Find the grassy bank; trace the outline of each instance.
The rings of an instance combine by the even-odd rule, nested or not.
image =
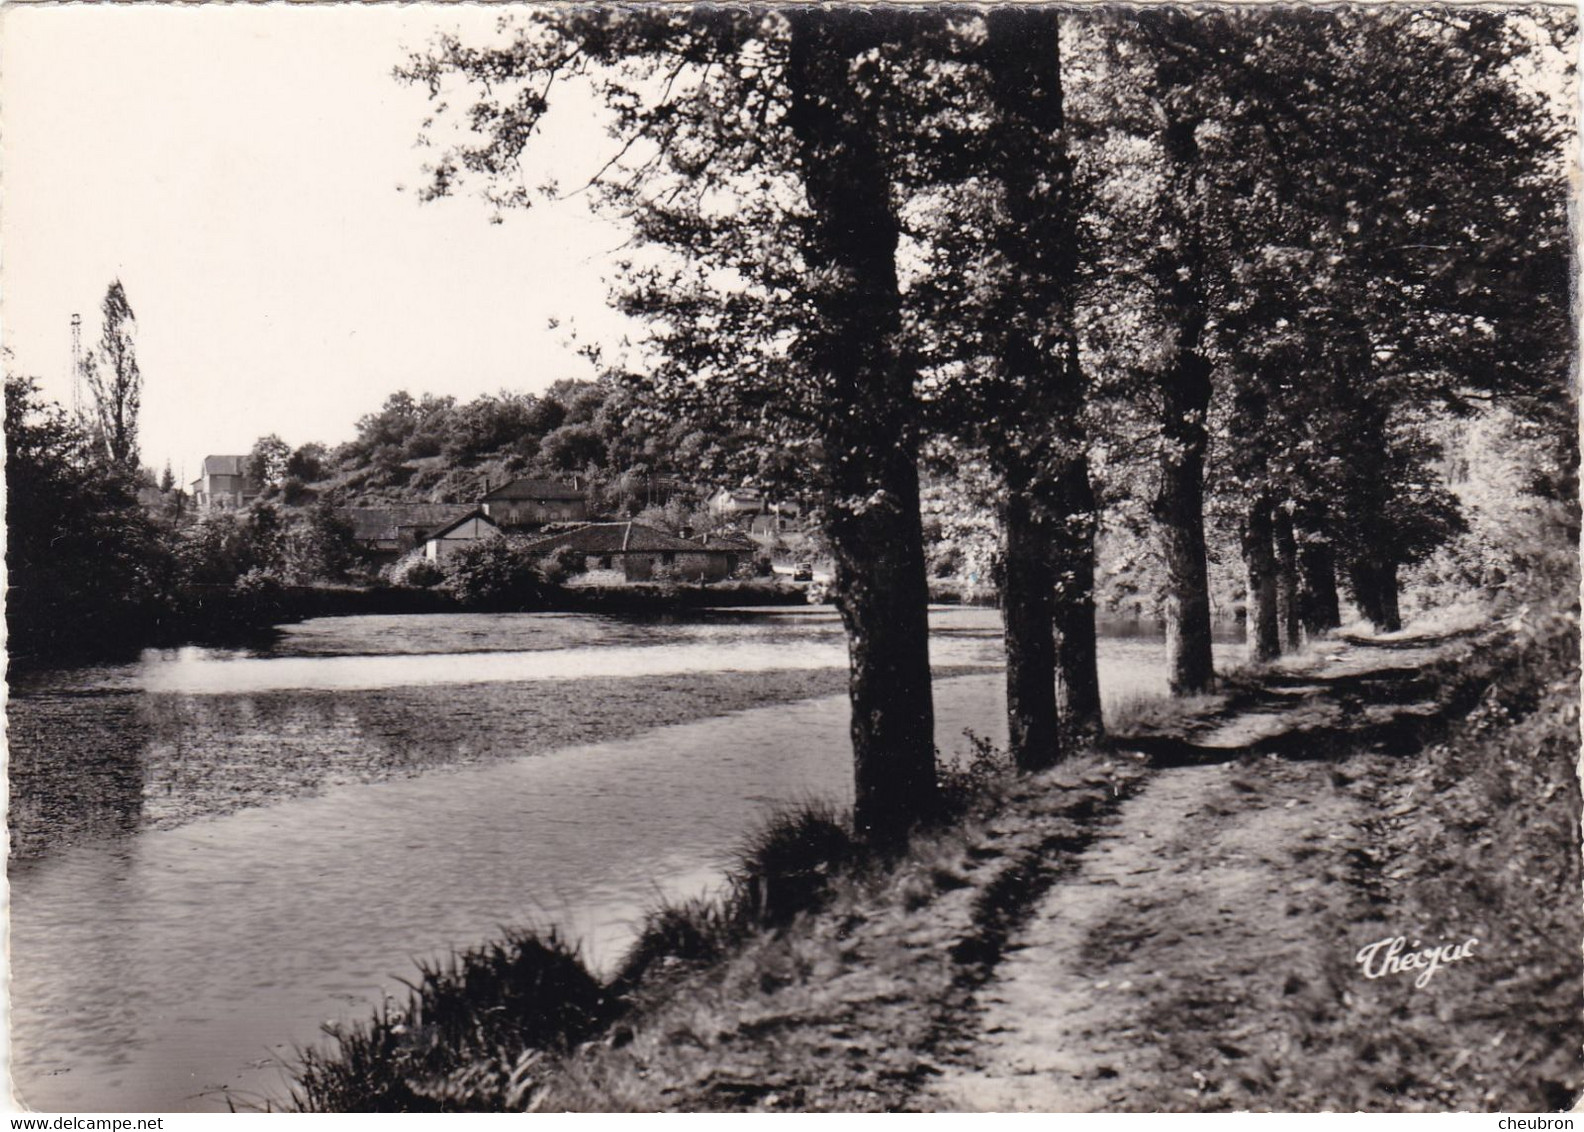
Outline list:
[[[296,1101],[303,1109],[768,1110],[876,1111],[931,1106],[930,1081],[975,1064],[982,991],[1018,947],[1045,894],[1059,890],[1127,812],[1144,829],[1158,771],[1122,743],[1115,752],[1091,751],[1042,776],[1014,777],[988,747],[951,777],[954,812],[893,857],[877,858],[852,841],[843,815],[816,809],[784,817],[747,845],[721,896],[656,910],[614,976],[595,980],[554,937],[519,936],[426,974],[407,1006],[339,1036],[304,1059]],[[1439,704],[1413,744],[1384,747],[1363,730],[1356,744],[1288,758],[1252,752],[1215,777],[1217,796],[1182,800],[1212,829],[1234,829],[1253,814],[1274,814],[1304,835],[1271,883],[1314,872],[1282,927],[1306,962],[1303,977],[1248,979],[1237,1015],[1256,1018],[1271,1040],[1217,1054],[1196,1027],[1221,1025],[1177,999],[1198,992],[1188,950],[1162,949],[1161,997],[1138,1005],[1160,1015],[1144,1033],[1145,1065],[1204,1068],[1190,1079],[1144,1073],[1125,1082],[1128,1109],[1558,1108],[1580,1089],[1584,964],[1580,963],[1577,615],[1556,613],[1514,620],[1464,646],[1411,684]],[[1444,970],[1429,996],[1407,979],[1361,980],[1352,956],[1359,943],[1392,931],[1435,942],[1478,936],[1481,961]],[[1131,726],[1173,736],[1195,732],[1229,710],[1227,696],[1188,705],[1131,708]],[[1303,800],[1320,796],[1335,794],[1335,812],[1365,815],[1345,832],[1305,825]],[[1191,877],[1201,849],[1189,847],[1175,863]],[[1257,934],[1269,910],[1249,907],[1249,929]]]
[[[1522,614],[1433,674],[1443,690],[1445,729],[1417,759],[1382,761],[1351,786],[1371,799],[1370,841],[1357,851],[1353,880],[1370,911],[1356,938],[1403,935],[1428,945],[1478,938],[1478,960],[1437,971],[1433,988],[1418,988],[1411,977],[1360,982],[1353,954],[1336,955],[1328,967],[1333,991],[1349,1008],[1317,1019],[1308,1040],[1314,1055],[1294,1091],[1300,1103],[1349,1110],[1390,1095],[1393,1108],[1532,1111],[1570,1109],[1584,1092],[1584,914],[1580,864],[1579,705],[1579,635],[1576,611]]]

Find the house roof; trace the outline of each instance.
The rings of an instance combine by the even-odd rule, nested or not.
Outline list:
[[[735,532],[714,532],[704,535],[700,541],[708,549],[715,549],[731,551],[755,551],[759,550],[759,545],[745,535]]]
[[[707,548],[698,543],[683,539],[635,522],[617,522],[595,523],[532,541],[524,548],[532,552],[547,553],[561,546],[567,546],[581,553],[602,555],[641,552],[699,552],[717,548]]]
[[[341,513],[353,526],[354,538],[360,541],[397,541],[403,529],[420,531],[445,524],[473,512],[473,507],[454,504],[395,503],[378,506],[345,508]]]
[[[429,541],[443,537],[467,522],[473,520],[480,520],[498,531],[500,527],[486,514],[482,510],[475,509],[460,516],[429,533],[424,541]]]
[[[518,478],[489,492],[483,497],[484,501],[507,501],[520,500],[539,501],[562,500],[582,500],[586,497],[583,491],[554,481],[532,478]]]
[[[206,455],[203,461],[203,475],[246,476],[249,457],[244,455]]]

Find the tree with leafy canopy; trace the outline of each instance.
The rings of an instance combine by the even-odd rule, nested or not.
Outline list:
[[[1286,516],[1298,518],[1304,541],[1339,550],[1359,609],[1381,629],[1399,628],[1397,573],[1463,529],[1455,502],[1435,470],[1441,454],[1429,422],[1491,397],[1548,407],[1565,401],[1568,329],[1565,147],[1570,124],[1522,75],[1565,29],[1538,13],[1474,9],[1456,12],[1296,11],[1281,20],[1248,21],[1238,116],[1224,124],[1221,159],[1232,167],[1255,163],[1256,205],[1236,200],[1226,209],[1239,245],[1233,264],[1244,294],[1224,302],[1220,338],[1248,359],[1264,350],[1263,363],[1229,369],[1233,382],[1276,415],[1258,436],[1265,474],[1247,477],[1257,512],[1272,506],[1280,545]],[[1263,515],[1252,515],[1261,570],[1269,568]],[[1261,616],[1261,653],[1272,653],[1271,617]],[[1295,588],[1284,566],[1276,570],[1279,593]]]
[[[1139,172],[1158,186],[1155,207],[1138,213],[1137,244],[1107,253],[1125,269],[1152,277],[1162,321],[1176,341],[1150,395],[1158,404],[1160,462],[1154,500],[1167,569],[1172,682],[1182,692],[1209,681],[1206,490],[1219,512],[1235,512],[1250,565],[1251,624],[1256,652],[1267,656],[1293,641],[1295,619],[1317,630],[1337,623],[1336,576],[1344,573],[1363,612],[1381,628],[1396,627],[1396,571],[1459,529],[1421,422],[1481,396],[1556,404],[1567,384],[1558,367],[1566,340],[1564,122],[1518,79],[1519,69],[1545,46],[1545,21],[1514,11],[1287,10],[1146,11],[1115,16],[1109,38],[1113,136],[1137,138],[1150,158]]]
[[[112,463],[136,468],[138,458],[138,419],[141,406],[142,378],[136,355],[136,318],[120,280],[116,279],[109,286],[101,306],[102,326],[100,344],[83,359],[85,376],[92,397],[96,438]]]
[[[292,454],[292,448],[277,435],[271,434],[257,440],[251,450],[245,468],[247,476],[264,491],[279,490],[288,474],[288,467]]]
[[[1213,291],[1217,285],[1216,229],[1207,192],[1212,171],[1200,148],[1200,129],[1221,107],[1222,88],[1217,79],[1227,53],[1202,14],[1174,8],[1100,11],[1088,28],[1092,54],[1087,103],[1090,160],[1098,164],[1097,223],[1107,237],[1096,255],[1114,277],[1101,287],[1105,316],[1090,322],[1101,340],[1114,333],[1143,334],[1156,345],[1130,375],[1123,396],[1147,407],[1142,433],[1124,442],[1129,448],[1148,444],[1153,466],[1139,486],[1148,493],[1162,573],[1169,687],[1176,694],[1200,694],[1213,685],[1204,472],[1210,445],[1208,419],[1213,393],[1211,343]],[[1142,300],[1151,308],[1143,322],[1119,314],[1117,307]]]
[[[517,167],[558,87],[586,82],[612,114],[622,145],[592,184],[599,201],[628,217],[640,242],[672,253],[631,270],[623,303],[651,321],[659,364],[656,381],[686,399],[722,402],[771,444],[785,437],[821,459],[811,464],[837,565],[835,597],[849,635],[857,827],[870,838],[891,843],[935,807],[937,800],[917,460],[919,427],[914,365],[902,322],[896,260],[899,231],[884,110],[900,94],[895,81],[922,37],[946,28],[947,12],[813,7],[667,8],[570,8],[536,14],[515,27],[506,45],[474,49],[444,38],[401,72],[441,98],[450,79],[473,85],[476,96],[464,113],[481,139],[455,145],[434,165],[428,196],[446,195],[466,176],[479,177],[496,207],[525,207],[532,199]]]
[[[305,484],[318,481],[324,477],[327,452],[325,445],[317,442],[310,442],[295,449],[287,459],[284,466],[284,475]]]
[[[33,378],[8,373],[5,383],[7,624],[12,654],[63,652],[138,644],[169,607],[172,563],[156,527],[137,502],[135,478],[126,462],[109,460],[98,436],[90,436],[58,406],[44,401]]]

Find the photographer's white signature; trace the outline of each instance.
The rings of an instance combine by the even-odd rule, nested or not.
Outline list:
[[[1413,950],[1405,950],[1407,946],[1406,936],[1395,936],[1378,941],[1361,948],[1355,958],[1366,978],[1375,979],[1387,975],[1416,970],[1420,972],[1414,983],[1417,988],[1424,988],[1435,973],[1445,965],[1470,958],[1479,941],[1473,937],[1460,944],[1448,944],[1421,949],[1420,940],[1413,941]]]

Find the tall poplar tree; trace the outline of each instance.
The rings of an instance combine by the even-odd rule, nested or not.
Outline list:
[[[94,404],[94,421],[97,438],[102,444],[107,458],[114,465],[136,470],[138,462],[138,419],[141,406],[142,378],[136,355],[136,318],[120,280],[116,279],[109,286],[101,306],[102,328],[99,346],[84,360],[87,381]]]

